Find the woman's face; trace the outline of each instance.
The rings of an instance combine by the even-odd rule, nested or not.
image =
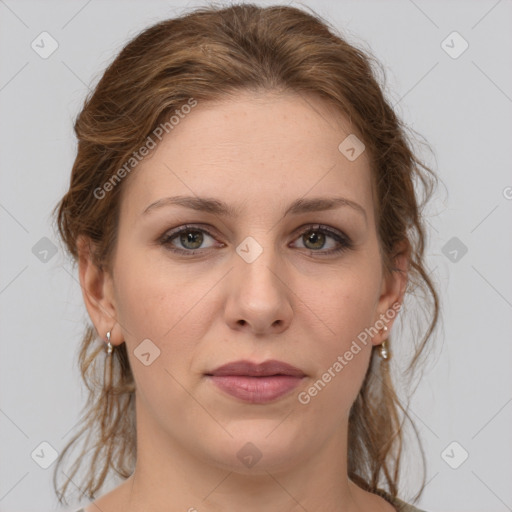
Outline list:
[[[136,383],[137,419],[141,444],[159,439],[161,452],[184,450],[198,459],[242,472],[289,468],[328,449],[344,450],[348,415],[367,371],[372,345],[382,342],[384,335],[364,336],[400,297],[397,278],[383,278],[375,223],[368,155],[338,148],[353,131],[347,121],[317,98],[297,95],[243,93],[222,103],[198,103],[125,179],[112,278],[106,281],[104,292],[116,319],[114,343],[126,343]],[[211,377],[217,367],[240,360],[258,363],[276,359],[299,368],[304,377]],[[189,205],[198,205],[201,197],[225,207],[230,213],[172,204],[168,197],[190,197]],[[346,199],[326,208],[323,200]],[[173,237],[177,229],[187,225],[188,231]],[[232,392],[218,386],[224,382]]]

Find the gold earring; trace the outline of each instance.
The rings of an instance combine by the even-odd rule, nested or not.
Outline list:
[[[384,360],[386,360],[386,361],[390,359],[390,351],[387,343],[387,339],[384,339],[382,343],[380,344],[379,353],[380,357]],[[387,325],[383,327],[384,332],[388,331]]]
[[[111,389],[112,381],[112,355],[114,347],[110,341],[111,335],[111,331],[108,331],[106,335],[107,340],[106,345],[106,353],[104,365],[104,389],[107,393]]]

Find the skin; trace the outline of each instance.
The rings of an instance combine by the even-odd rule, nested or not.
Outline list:
[[[338,145],[354,130],[345,118],[316,97],[290,94],[243,92],[224,101],[199,103],[124,181],[118,237],[111,274],[94,266],[81,238],[80,279],[88,312],[102,340],[110,329],[114,346],[126,342],[135,380],[138,454],[136,470],[128,480],[87,507],[86,511],[223,511],[232,510],[284,512],[300,511],[387,512],[395,509],[381,497],[358,488],[347,476],[347,424],[350,408],[358,394],[369,363],[372,346],[380,344],[390,332],[394,320],[387,322],[388,332],[380,331],[307,405],[300,404],[296,394],[311,387],[362,332],[403,299],[407,277],[407,257],[402,251],[394,262],[403,272],[383,273],[376,230],[370,163],[365,151],[352,163],[339,152]],[[253,405],[220,392],[203,374],[221,365],[238,359],[286,361],[307,373],[299,388],[272,403]],[[175,195],[210,196],[242,209],[237,217],[229,218],[176,206],[158,208],[146,215],[140,214],[152,201]],[[325,197],[336,195],[346,197],[364,207],[366,217],[349,207],[282,217],[287,206],[298,198]],[[353,242],[353,248],[329,256],[320,255],[339,245],[332,237],[308,242],[307,229],[318,223],[346,234]],[[176,238],[165,246],[159,241],[165,233],[185,224],[198,224],[211,232],[196,244]],[[143,339],[151,339],[161,355],[146,367],[133,353]],[[264,249],[258,258],[249,264],[235,250],[250,235]],[[236,455],[248,441],[255,445],[263,457],[250,469]],[[199,245],[201,252],[192,256],[173,254],[171,247],[190,251]]]

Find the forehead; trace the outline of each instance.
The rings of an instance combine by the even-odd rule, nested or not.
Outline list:
[[[259,207],[267,205],[272,201],[289,203],[299,197],[343,192],[369,207],[372,201],[372,183],[368,155],[364,151],[352,162],[340,151],[339,146],[349,136],[353,137],[355,130],[347,118],[318,97],[307,95],[243,92],[222,101],[200,102],[187,114],[180,117],[178,122],[149,155],[137,165],[124,186],[122,210],[127,215],[139,214],[150,203],[162,197],[180,194],[217,197],[228,203]]]

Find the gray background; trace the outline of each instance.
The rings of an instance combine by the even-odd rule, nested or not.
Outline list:
[[[436,334],[436,348],[411,403],[411,414],[418,425],[427,459],[427,485],[419,505],[430,512],[469,511],[503,512],[512,509],[512,376],[511,372],[512,284],[511,275],[512,229],[512,71],[511,67],[512,1],[430,2],[420,0],[339,2],[314,0],[303,2],[338,27],[353,44],[368,46],[387,68],[388,95],[400,116],[429,142],[435,153],[422,155],[444,181],[429,210],[428,266],[442,296],[443,328]],[[86,314],[75,270],[64,255],[50,223],[50,212],[66,189],[76,146],[71,127],[87,91],[123,44],[137,32],[160,19],[176,15],[199,2],[102,1],[56,2],[0,0],[0,173],[0,222],[2,237],[0,256],[0,330],[2,354],[0,361],[0,511],[60,510],[50,484],[53,466],[43,470],[30,456],[44,441],[60,451],[71,436],[85,398],[76,362],[78,346]],[[43,60],[30,46],[43,30],[51,34],[60,46],[51,56]],[[456,59],[447,54],[441,43],[455,30],[469,43],[469,48]],[[417,489],[415,471],[405,471],[401,496],[409,500]],[[461,462],[465,450],[470,456],[455,470],[451,466]],[[459,51],[461,42],[454,40],[452,51]],[[56,254],[41,252],[55,245]]]

